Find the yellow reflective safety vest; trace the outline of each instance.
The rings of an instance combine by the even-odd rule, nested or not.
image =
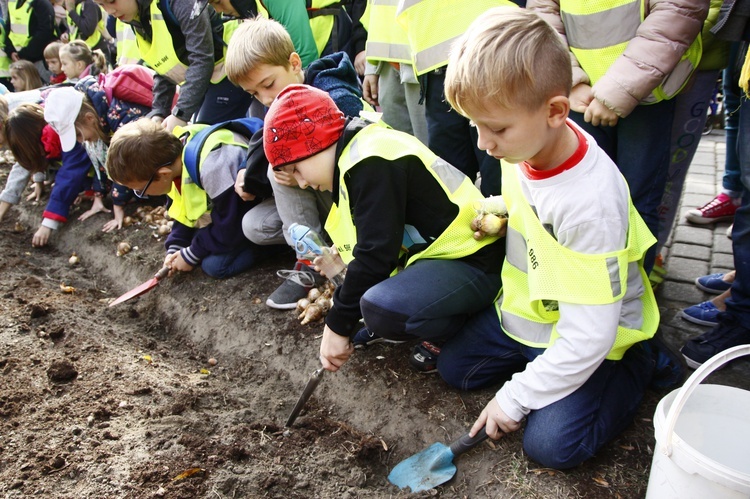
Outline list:
[[[635,38],[637,29],[646,17],[647,0],[560,0],[560,13],[570,49],[589,78],[592,86],[604,75],[618,57],[623,54],[630,40]],[[679,93],[686,84],[700,62],[702,51],[702,37],[698,36],[683,55],[680,61],[670,74],[666,76],[662,82],[642,103],[648,104],[670,99]]]
[[[8,11],[10,23],[10,30],[8,37],[15,48],[17,52],[26,46],[31,38],[29,26],[32,10],[32,2],[28,0],[20,9],[16,8],[17,0],[8,0]]]
[[[640,299],[644,320],[640,329],[631,329],[619,326],[615,342],[606,359],[619,360],[631,345],[653,337],[659,324],[659,314],[655,298],[642,264],[645,251],[657,241],[629,200],[629,225],[627,237],[627,247],[622,250],[601,254],[583,254],[564,247],[546,230],[523,195],[515,166],[502,162],[503,197],[507,206],[509,216],[506,239],[507,251],[502,270],[503,296],[495,305],[504,331],[508,336],[525,345],[540,348],[550,347],[558,337],[556,326],[560,316],[557,306],[558,301],[577,304],[609,304],[633,296],[637,289],[628,289],[628,276],[640,276],[644,290]]]
[[[92,49],[98,45],[102,37],[101,32],[105,30],[105,26],[106,12],[101,8],[103,7],[97,5],[101,14],[99,22],[97,24],[97,28],[92,35],[88,37],[85,41],[88,47]],[[67,18],[68,25],[71,29],[70,34],[70,40],[79,39],[79,28],[72,20],[68,13]],[[75,7],[76,12],[81,17],[84,6],[82,2]]]
[[[407,34],[401,25],[396,22],[396,11],[398,4],[398,0],[368,0],[366,9],[360,20],[367,31],[366,58],[372,64],[376,64],[381,61],[412,64],[411,50]]]
[[[412,53],[412,61],[416,74],[420,75],[447,65],[450,47],[454,40],[465,33],[471,23],[488,9],[499,6],[510,6],[517,7],[517,5],[507,0],[400,0],[397,9],[397,21],[407,33]]]
[[[210,211],[210,201],[205,190],[197,186],[185,167],[185,149],[183,149],[182,162],[181,187],[179,191],[174,184],[168,194],[172,201],[168,211],[169,216],[180,223],[188,227],[195,227],[198,220],[201,216]],[[247,149],[248,143],[237,141],[233,132],[225,128],[221,128],[208,136],[199,154],[200,159],[198,173],[200,175],[200,166],[211,151],[223,145],[235,145]],[[210,125],[192,125],[184,127],[175,127],[173,134],[179,137],[187,135],[185,145],[200,131]]]
[[[4,49],[4,44],[0,44],[0,78],[10,78],[10,72],[9,68],[11,63],[11,59],[6,53]],[[0,40],[4,40],[6,36],[6,32],[5,27],[1,21],[0,24]]]
[[[120,66],[127,64],[137,64],[141,59],[135,33],[129,25],[117,19],[116,22],[116,39],[117,61],[117,65]]]
[[[474,202],[484,199],[481,193],[466,176],[432,152],[416,138],[408,134],[393,130],[380,123],[373,123],[360,130],[343,150],[338,161],[339,173],[339,201],[333,205],[325,224],[325,228],[335,245],[344,262],[348,264],[353,258],[353,250],[357,243],[357,232],[354,223],[345,179],[350,169],[363,160],[370,157],[379,157],[386,161],[393,161],[406,156],[417,156],[441,186],[450,200],[459,207],[458,215],[442,234],[424,250],[409,257],[406,262],[407,266],[422,258],[441,259],[458,259],[472,254],[498,239],[489,237],[479,241],[474,240],[470,224],[475,215],[473,206]]]
[[[306,0],[306,4],[310,21],[310,25],[319,55],[323,52],[331,36],[334,25],[335,18],[341,8],[339,0]]]

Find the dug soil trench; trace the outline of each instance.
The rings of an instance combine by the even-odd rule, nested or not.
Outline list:
[[[321,323],[301,327],[294,313],[271,310],[263,302],[280,282],[274,270],[291,267],[292,254],[281,255],[238,277],[216,282],[198,270],[166,279],[144,296],[109,309],[109,301],[151,277],[163,260],[163,238],[142,222],[108,235],[99,230],[109,215],[76,222],[81,206],[45,249],[33,249],[30,242],[44,206],[24,203],[0,222],[0,492],[5,497],[179,497],[370,498],[393,497],[643,497],[654,445],[651,417],[661,394],[650,393],[633,425],[592,460],[574,470],[563,472],[541,468],[522,453],[521,432],[482,445],[457,459],[457,478],[434,490],[410,495],[387,482],[388,471],[397,463],[436,442],[450,443],[467,431],[496,388],[469,393],[452,390],[436,375],[418,374],[407,365],[411,345],[377,345],[357,352],[339,373],[327,373],[294,427],[285,430],[284,423],[311,373],[319,366],[317,355]],[[114,256],[118,242],[129,241],[133,250],[120,257]],[[75,252],[80,262],[71,266],[68,258]]]

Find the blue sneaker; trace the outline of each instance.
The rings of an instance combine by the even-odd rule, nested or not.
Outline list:
[[[701,325],[708,326],[714,326],[718,324],[718,319],[717,317],[720,311],[711,301],[706,301],[687,308],[680,312],[681,317],[688,321]]]
[[[358,331],[352,339],[352,342],[355,349],[364,348],[373,344],[380,343],[400,344],[406,341],[400,341],[387,339],[374,334],[368,328],[364,327]]]
[[[687,370],[685,364],[685,360],[681,354],[673,349],[663,340],[661,331],[659,329],[655,336],[644,343],[644,347],[652,356],[654,363],[654,370],[650,386],[658,390],[669,389],[681,384],[685,379]]]
[[[716,273],[696,278],[695,283],[696,287],[707,293],[719,295],[731,288],[732,284],[722,280],[722,277],[726,274],[720,273]]]
[[[750,343],[750,330],[747,326],[739,324],[739,321],[733,318],[723,318],[722,323],[705,333],[686,342],[682,348],[681,352],[689,367],[693,369],[696,369],[713,356],[723,351],[735,346]]]

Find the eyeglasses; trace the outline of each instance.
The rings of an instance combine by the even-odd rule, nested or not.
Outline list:
[[[134,195],[139,198],[143,198],[147,197],[146,192],[152,183],[156,176],[159,170],[163,167],[171,165],[174,161],[169,161],[169,162],[159,165],[143,188],[139,190],[133,190]]]

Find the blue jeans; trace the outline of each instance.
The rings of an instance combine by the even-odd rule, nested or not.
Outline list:
[[[597,127],[585,122],[581,113],[571,112],[570,117],[593,137],[601,148],[606,152],[615,163],[627,181],[634,206],[654,235],[658,234],[659,224],[658,210],[665,188],[670,161],[671,134],[675,105],[674,99],[650,105],[639,105],[625,118],[620,119],[615,127]],[[653,245],[646,254],[644,265],[647,275],[652,270],[657,248]]]
[[[360,307],[366,325],[370,331],[382,337],[395,340],[417,339],[436,341],[445,340],[461,329],[468,317],[492,303],[498,295],[501,285],[500,274],[489,274],[463,262],[455,260],[426,259],[414,263],[402,271],[370,288],[361,298]]]
[[[222,279],[230,277],[249,269],[259,260],[256,254],[257,249],[252,246],[245,246],[228,253],[218,254],[211,254],[204,258],[201,263],[202,270],[208,275],[217,279]]]
[[[605,361],[579,389],[559,401],[528,414],[523,440],[524,450],[532,459],[546,467],[561,469],[573,467],[591,457],[605,444],[616,436],[629,425],[636,413],[653,372],[653,362],[650,355],[638,344],[629,349],[621,361]],[[513,374],[524,370],[527,364],[543,353],[544,349],[525,346],[513,340],[502,331],[495,307],[491,306],[471,318],[460,332],[443,346],[437,364],[439,373],[450,385],[463,390],[473,389],[495,384],[510,378]]]
[[[722,180],[722,187],[731,193],[736,195],[742,192],[742,186],[738,153],[738,132],[740,116],[740,107],[742,90],[738,87],[739,75],[739,69],[736,62],[740,56],[740,43],[733,43],[730,52],[728,67],[724,69],[722,78],[724,102],[725,122],[725,135],[726,145],[725,170]],[[740,66],[744,58],[739,61]]]
[[[445,101],[444,92],[445,73],[441,71],[428,73],[423,76],[425,115],[427,123],[428,145],[433,152],[464,173],[474,182],[477,177],[477,172],[481,173],[481,180],[480,191],[486,196],[500,194],[501,186],[501,173],[499,161],[490,156],[477,147],[478,135],[476,129],[470,126],[469,120],[458,113]]]

